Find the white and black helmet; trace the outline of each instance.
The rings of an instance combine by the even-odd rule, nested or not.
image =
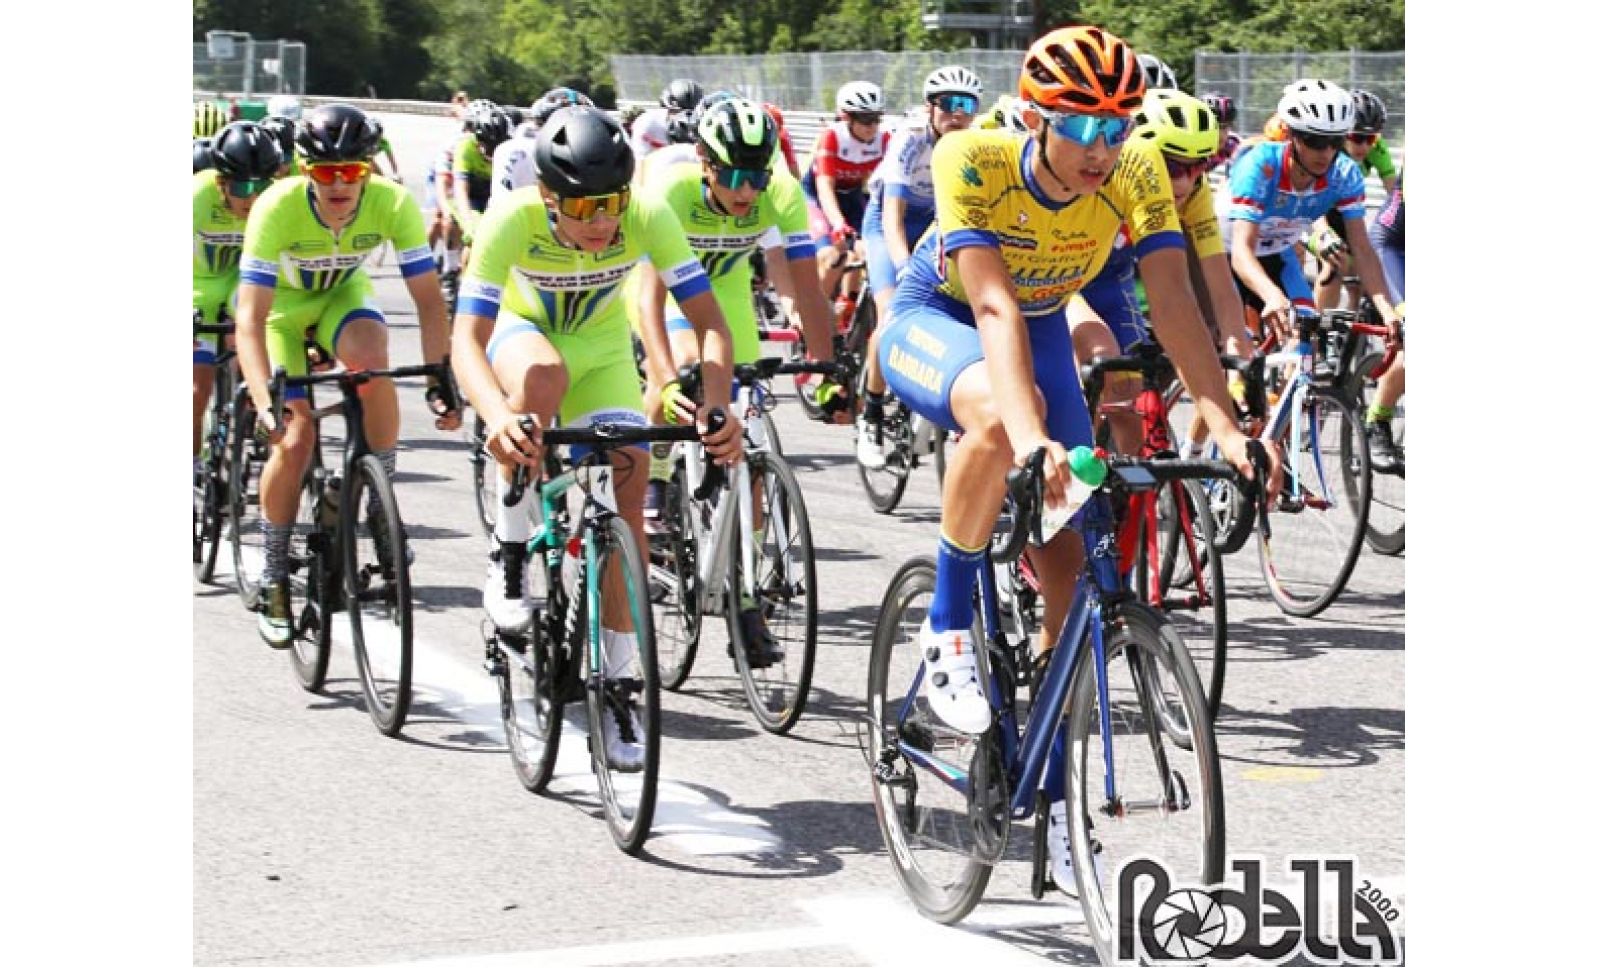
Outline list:
[[[962,66],[952,65],[936,69],[927,76],[923,86],[923,98],[928,99],[941,94],[966,94],[976,97],[981,97],[983,89],[981,81],[976,74]]]
[[[1353,102],[1349,93],[1337,85],[1321,79],[1304,79],[1286,86],[1277,108],[1277,114],[1291,132],[1303,134],[1344,135],[1351,131],[1355,120]]]
[[[1158,57],[1151,54],[1138,54],[1137,59],[1145,80],[1146,88],[1166,88],[1175,89],[1179,87],[1174,70]]]
[[[280,94],[270,98],[267,103],[267,114],[284,117],[294,121],[300,120],[302,116],[302,106],[300,100],[292,95]]]
[[[876,84],[865,81],[853,81],[847,83],[840,88],[836,96],[836,110],[852,114],[882,114],[884,110],[884,98],[881,88]]]

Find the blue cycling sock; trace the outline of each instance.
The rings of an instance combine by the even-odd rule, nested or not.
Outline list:
[[[931,629],[937,633],[953,629],[970,630],[974,616],[972,596],[979,566],[982,562],[984,549],[966,550],[941,533],[938,550],[933,602],[928,613]]]

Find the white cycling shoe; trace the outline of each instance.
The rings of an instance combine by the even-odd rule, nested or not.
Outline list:
[[[984,694],[980,677],[975,643],[968,630],[952,630],[935,633],[925,618],[919,634],[919,644],[926,668],[925,689],[933,712],[945,724],[964,733],[980,734],[991,724],[991,709]]]
[[[1051,875],[1058,890],[1071,897],[1078,898],[1079,891],[1071,855],[1065,801],[1060,799],[1050,804],[1047,821],[1046,836]],[[1093,877],[1099,879],[1098,846],[1092,864],[1094,868]]]
[[[502,553],[491,557],[485,580],[483,606],[497,628],[508,631],[521,630],[529,625],[533,615],[532,600],[529,592],[528,569],[531,563],[524,561],[511,565],[521,572],[520,589],[508,589],[506,566]]]
[[[860,464],[870,470],[881,470],[886,466],[887,460],[884,446],[878,443],[878,430],[863,417],[857,420],[856,456]]]

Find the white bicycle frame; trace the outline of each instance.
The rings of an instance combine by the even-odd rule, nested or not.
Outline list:
[[[702,526],[702,515],[695,513],[689,515],[694,533],[691,537],[697,548],[712,552],[699,557],[698,580],[705,611],[720,615],[727,606],[724,584],[727,567],[733,553],[730,517],[737,512],[741,538],[738,549],[741,597],[755,597],[755,538],[749,456],[753,454],[770,455],[763,423],[757,418],[766,395],[765,390],[758,386],[739,388],[734,405],[741,408],[744,425],[746,459],[728,470],[727,487],[713,494],[716,504],[709,527]],[[685,490],[682,500],[691,501],[704,476],[702,446],[698,443],[685,444]],[[783,515],[770,515],[767,525],[778,529],[776,538],[787,556],[793,546],[785,531]]]

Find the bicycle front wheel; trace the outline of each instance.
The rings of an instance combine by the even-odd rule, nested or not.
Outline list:
[[[1373,472],[1372,479],[1372,497],[1365,538],[1367,545],[1377,553],[1391,556],[1400,554],[1405,548],[1405,479],[1403,474]],[[1362,358],[1356,365],[1352,382],[1355,392],[1351,398],[1358,408],[1358,416],[1364,416],[1366,405],[1375,396],[1377,381],[1370,375],[1382,362],[1384,353],[1374,352]],[[1403,448],[1405,424],[1404,401],[1403,396],[1390,423],[1396,445]]]
[[[929,707],[925,680],[912,691],[923,663],[918,634],[932,600],[936,568],[932,559],[924,556],[909,560],[894,576],[885,595],[873,636],[869,666],[865,754],[871,777],[875,811],[888,856],[900,884],[919,911],[936,922],[951,924],[963,919],[980,901],[994,868],[979,858],[967,797],[936,772],[915,767],[900,750],[908,746],[964,768],[977,757],[982,741],[944,727]]]
[[[1102,964],[1130,962],[1135,953],[1117,950],[1116,868],[1137,854],[1163,864],[1176,884],[1215,884],[1222,880],[1225,849],[1225,813],[1219,761],[1211,720],[1194,666],[1176,633],[1160,614],[1140,605],[1124,604],[1116,620],[1106,622],[1106,659],[1103,692],[1090,649],[1083,649],[1071,683],[1065,724],[1067,743],[1066,795],[1069,843],[1079,899],[1087,927]],[[1179,721],[1188,742],[1181,746],[1166,726]]]
[[[379,731],[387,736],[396,736],[404,725],[411,700],[412,650],[412,600],[404,532],[392,486],[378,458],[369,454],[357,460],[351,481],[345,481],[341,503],[341,521],[346,603],[358,671],[370,715]]]
[[[652,601],[655,605],[656,637],[662,687],[674,691],[680,688],[688,677],[697,653],[702,625],[701,598],[698,571],[698,550],[695,538],[694,517],[696,510],[680,463],[667,487],[667,505],[662,516],[668,527],[665,533],[651,536],[650,582]]]
[[[857,459],[858,474],[873,509],[882,515],[892,513],[898,505],[907,485],[911,464],[910,414],[890,393],[886,392],[881,430],[886,462],[882,468],[870,469]],[[866,372],[864,365],[860,371],[855,392],[858,398],[864,399]],[[858,425],[856,433],[867,432],[866,428]]]
[[[656,801],[660,758],[660,686],[646,570],[631,530],[621,518],[610,517],[597,539],[596,571],[586,581],[599,582],[599,607],[593,616],[584,611],[582,646],[588,687],[585,698],[590,733],[589,742],[603,812],[614,841],[623,852],[636,855],[649,836]],[[624,665],[606,658],[604,644],[597,641],[609,601],[611,610],[624,608],[631,619],[637,648]],[[608,735],[637,746],[641,757],[637,762],[613,761],[608,753]],[[630,705],[637,715],[625,727]]]
[[[1216,529],[1205,490],[1198,481],[1188,480],[1162,486],[1157,501],[1158,548],[1160,557],[1157,578],[1161,609],[1185,644],[1193,660],[1213,719],[1220,709],[1226,666],[1227,636],[1227,606],[1222,554],[1216,550]]]
[[[232,437],[229,449],[228,520],[236,588],[245,607],[253,610],[257,603],[260,571],[264,562],[264,547],[261,526],[259,487],[261,472],[267,458],[268,446],[264,439],[258,438],[256,415],[247,393],[240,387],[233,402]]]
[[[313,479],[309,473],[302,487],[299,509],[290,544],[291,564],[296,575],[303,574],[305,579],[292,581],[292,599],[298,607],[289,652],[291,666],[302,687],[311,692],[319,692],[325,683],[330,653],[331,633],[330,607],[339,593],[337,570],[333,566],[337,557],[335,550],[326,546],[334,533],[319,528],[317,490]]]
[[[1311,617],[1326,609],[1345,587],[1363,542],[1370,500],[1372,474],[1367,443],[1359,417],[1341,394],[1318,389],[1299,391],[1295,412],[1274,439],[1284,457],[1284,481],[1278,504],[1270,516],[1271,541],[1257,529],[1258,557],[1270,594],[1283,612],[1299,617]]]
[[[750,455],[750,469],[757,513],[752,518],[761,522],[754,535],[748,536],[754,552],[753,599],[728,610],[730,635],[736,664],[749,706],[763,728],[778,735],[789,731],[805,711],[815,658],[817,613],[815,553],[803,496],[791,468],[777,455]],[[746,633],[758,624],[749,612],[755,611],[773,646],[765,656],[748,641]],[[731,587],[743,594],[737,541],[729,571]],[[752,651],[761,663],[752,663]]]
[[[546,787],[554,773],[563,724],[563,703],[552,643],[544,631],[545,615],[535,615],[529,636],[508,640],[502,632],[499,642],[501,648],[499,684],[501,717],[513,766],[519,780],[526,789],[537,794]]]

